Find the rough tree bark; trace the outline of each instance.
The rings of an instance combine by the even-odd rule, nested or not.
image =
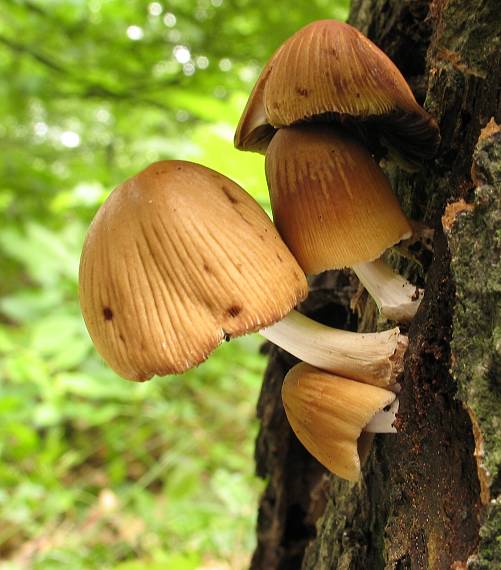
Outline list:
[[[390,163],[384,166],[408,215],[435,229],[433,255],[417,250],[418,263],[390,254],[390,260],[404,273],[426,286],[425,298],[408,331],[410,342],[403,378],[398,436],[377,437],[359,483],[353,485],[328,474],[302,447],[288,428],[280,397],[281,380],[295,360],[276,348],[270,348],[270,359],[258,406],[261,428],[256,447],[257,473],[268,481],[260,506],[258,521],[258,544],[252,562],[253,570],[302,569],[493,569],[501,568],[501,386],[500,375],[501,338],[500,307],[501,279],[498,265],[501,247],[501,104],[501,6],[498,0],[354,0],[349,21],[374,41],[395,61],[413,88],[417,98],[439,121],[443,141],[435,160],[424,165],[422,171],[409,175]],[[301,309],[322,322],[351,329],[374,330],[379,326],[373,302],[363,295],[358,304],[358,319],[348,308],[358,282],[347,271],[321,275],[312,284],[312,294]]]

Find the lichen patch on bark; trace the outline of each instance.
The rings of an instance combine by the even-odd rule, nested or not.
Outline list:
[[[472,555],[469,568],[485,570],[501,566],[501,550],[498,539],[501,534],[501,506],[499,499],[501,488],[501,275],[500,267],[501,251],[501,132],[495,128],[488,134],[480,137],[474,153],[474,161],[477,183],[474,199],[475,209],[459,218],[449,237],[449,246],[452,254],[451,267],[456,287],[456,299],[453,323],[452,354],[452,373],[458,384],[460,396],[475,418],[473,426],[477,442],[476,449],[481,449],[476,454],[482,491],[481,497],[486,507],[482,514],[479,551]]]

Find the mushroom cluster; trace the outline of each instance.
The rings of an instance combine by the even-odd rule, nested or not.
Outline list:
[[[439,132],[435,120],[419,106],[400,71],[381,50],[352,26],[333,20],[324,20],[310,23],[286,41],[270,59],[257,81],[236,130],[235,145],[238,149],[266,153],[266,172],[275,223],[284,240],[306,273],[317,273],[324,270],[351,267],[374,299],[383,317],[402,322],[411,320],[418,307],[423,293],[378,260],[385,250],[411,235],[411,227],[376,160],[385,152],[407,168],[414,169],[422,161],[432,157],[439,142]]]
[[[201,363],[223,340],[260,330],[263,335],[302,360],[326,370],[378,385],[391,385],[402,370],[406,339],[397,328],[378,333],[361,334],[329,328],[293,310],[294,306],[306,297],[308,290],[306,277],[265,212],[250,195],[230,179],[206,167],[185,161],[162,161],[153,164],[115,189],[98,211],[89,229],[81,255],[79,286],[81,309],[90,335],[99,353],[118,374],[127,379],[142,381],[157,375],[181,373]]]
[[[82,314],[97,351],[118,374],[129,380],[144,381],[155,375],[178,374],[203,362],[222,341],[256,331],[303,361],[286,375],[282,394],[287,417],[300,440],[329,470],[353,481],[360,475],[360,459],[371,432],[391,432],[398,404],[395,385],[402,370],[407,339],[397,327],[381,332],[357,333],[325,327],[293,309],[309,293],[305,273],[316,273],[333,268],[352,267],[377,303],[383,315],[398,322],[413,318],[422,293],[378,259],[385,249],[410,236],[411,228],[375,158],[383,147],[409,168],[430,155],[439,138],[434,121],[416,102],[402,75],[381,51],[352,27],[329,20],[313,23],[294,35],[275,53],[257,81],[236,132],[236,147],[266,153],[266,169],[275,226],[254,199],[232,180],[208,168],[189,162],[172,160],[155,163],[117,187],[97,212],[85,240],[80,264],[79,291]]]
[[[440,139],[437,123],[416,101],[410,88],[393,62],[376,46],[353,27],[333,20],[324,20],[311,23],[286,40],[269,60],[258,79],[247,103],[235,134],[235,145],[238,149],[264,153],[266,173],[275,226],[306,274],[316,274],[329,269],[351,268],[374,300],[383,318],[400,322],[410,321],[414,317],[424,292],[393,271],[381,258],[385,250],[412,236],[411,226],[378,163],[383,156],[396,160],[401,167],[411,170],[434,155]],[[300,364],[290,372],[285,381],[282,393],[286,414],[295,433],[308,450],[332,472],[349,479],[356,479],[361,472],[356,443],[364,427],[366,431],[392,431],[387,421],[371,420],[371,416],[388,418],[383,407],[393,404],[391,418],[398,403],[393,393],[333,376]],[[346,373],[345,379],[368,381]],[[386,384],[371,383],[391,389],[391,382]]]

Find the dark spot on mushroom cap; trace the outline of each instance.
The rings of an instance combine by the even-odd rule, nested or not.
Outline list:
[[[211,267],[207,264],[209,263],[204,263],[203,266],[204,271],[208,273],[212,273]]]
[[[297,88],[296,86],[296,93],[301,96],[304,97],[308,97],[309,93],[309,90],[303,87],[298,86]]]
[[[232,305],[227,309],[227,313],[230,317],[235,318],[239,315],[243,308],[237,305]]]
[[[238,200],[232,195],[230,190],[224,185],[223,184],[222,189],[224,193],[227,197],[230,202],[234,204],[238,203]]]
[[[123,342],[125,342],[125,339],[123,335],[121,334],[119,334],[119,339]]]
[[[106,320],[108,321],[113,319],[113,312],[110,307],[105,306],[104,308],[103,306],[103,315],[105,319]]]
[[[279,262],[283,262],[283,260],[281,256],[279,256],[281,255],[277,253],[277,260],[278,258]]]

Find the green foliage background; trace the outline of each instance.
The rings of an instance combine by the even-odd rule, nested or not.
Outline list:
[[[80,316],[77,299],[78,260],[85,231],[97,208],[116,184],[158,159],[177,158],[199,161],[235,179],[266,207],[267,197],[262,157],[232,149],[233,130],[260,68],[278,45],[306,22],[323,17],[345,18],[348,0],[300,0],[290,3],[272,3],[267,0],[176,0],[150,3],[136,0],[0,0],[0,412],[0,569],[116,568],[123,570],[166,568],[174,570],[244,568],[254,543],[253,530],[259,485],[253,476],[252,449],[256,428],[252,419],[264,365],[257,337],[244,338],[222,346],[206,363],[182,377],[162,378],[143,384],[128,383],[115,376],[95,354]]]

